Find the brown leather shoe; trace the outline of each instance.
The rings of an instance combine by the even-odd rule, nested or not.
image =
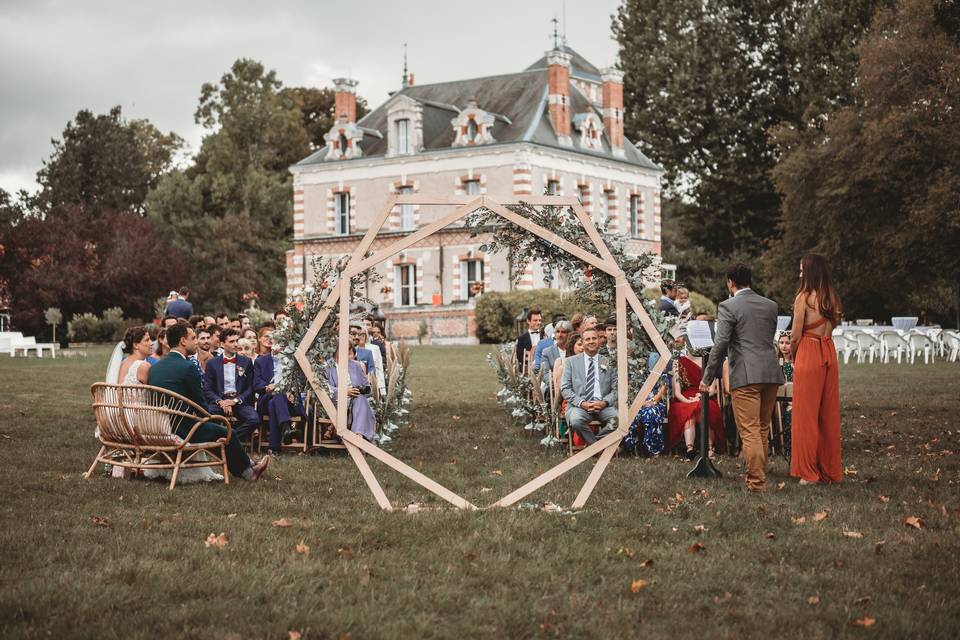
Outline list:
[[[262,475],[266,470],[270,462],[271,457],[268,455],[262,457],[258,463],[252,467],[252,471],[251,482],[255,482],[259,480]]]

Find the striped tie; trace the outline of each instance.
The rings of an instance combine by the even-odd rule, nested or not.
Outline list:
[[[587,377],[587,390],[586,394],[591,400],[595,398],[594,389],[595,391],[595,367],[593,358],[588,358]]]

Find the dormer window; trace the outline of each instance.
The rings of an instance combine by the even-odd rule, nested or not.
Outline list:
[[[596,113],[590,112],[588,113],[581,113],[574,116],[573,121],[574,129],[580,132],[580,147],[584,149],[594,150],[598,151],[602,150],[602,142],[603,124],[599,117]]]
[[[496,116],[479,108],[475,98],[469,98],[467,107],[455,118],[450,121],[455,133],[455,139],[452,146],[457,147],[484,144],[489,144],[495,142],[492,132]]]
[[[339,148],[342,153],[349,145],[348,139],[344,133],[341,133],[338,138]]]
[[[362,153],[360,144],[363,138],[363,131],[353,123],[349,123],[344,114],[333,126],[329,132],[325,134],[324,139],[327,145],[326,160],[343,160],[361,157]]]
[[[423,126],[422,105],[416,100],[405,94],[397,94],[388,102],[387,113],[387,147],[387,157],[417,154],[423,148]]]

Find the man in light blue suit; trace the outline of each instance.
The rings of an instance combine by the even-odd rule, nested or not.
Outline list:
[[[616,430],[618,424],[617,403],[617,372],[608,358],[599,354],[599,335],[596,328],[589,328],[581,332],[584,353],[566,359],[561,384],[561,393],[568,404],[566,413],[567,423],[588,445],[595,442],[600,438]],[[595,435],[588,424],[595,420],[601,422],[601,428]]]

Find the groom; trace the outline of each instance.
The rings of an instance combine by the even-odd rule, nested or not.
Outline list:
[[[152,366],[148,374],[148,384],[171,391],[189,399],[201,407],[205,405],[205,401],[198,369],[188,358],[197,352],[197,338],[194,329],[183,320],[167,329],[167,340],[171,350],[166,356]],[[232,437],[226,444],[226,455],[228,468],[231,474],[252,481],[257,481],[266,469],[269,462],[269,456],[264,457],[255,467],[243,450],[237,438]],[[221,425],[208,422],[199,427],[191,438],[191,442],[214,442],[227,437],[227,429]],[[186,418],[177,425],[176,432],[181,438],[185,438],[196,423]]]
[[[238,439],[243,439],[259,425],[259,418],[254,405],[253,388],[254,369],[252,359],[237,353],[239,333],[236,329],[228,329],[221,332],[222,355],[211,358],[204,367],[204,390],[208,411],[213,414],[236,418],[235,431]]]
[[[778,306],[775,302],[757,294],[751,289],[752,275],[748,265],[737,263],[727,270],[727,287],[732,296],[719,304],[714,345],[700,385],[700,392],[708,392],[712,381],[720,376],[724,359],[729,351],[729,376],[733,409],[742,444],[742,454],[747,466],[746,482],[748,491],[764,492],[769,431],[778,389],[785,381],[778,359],[774,337],[777,325]]]

